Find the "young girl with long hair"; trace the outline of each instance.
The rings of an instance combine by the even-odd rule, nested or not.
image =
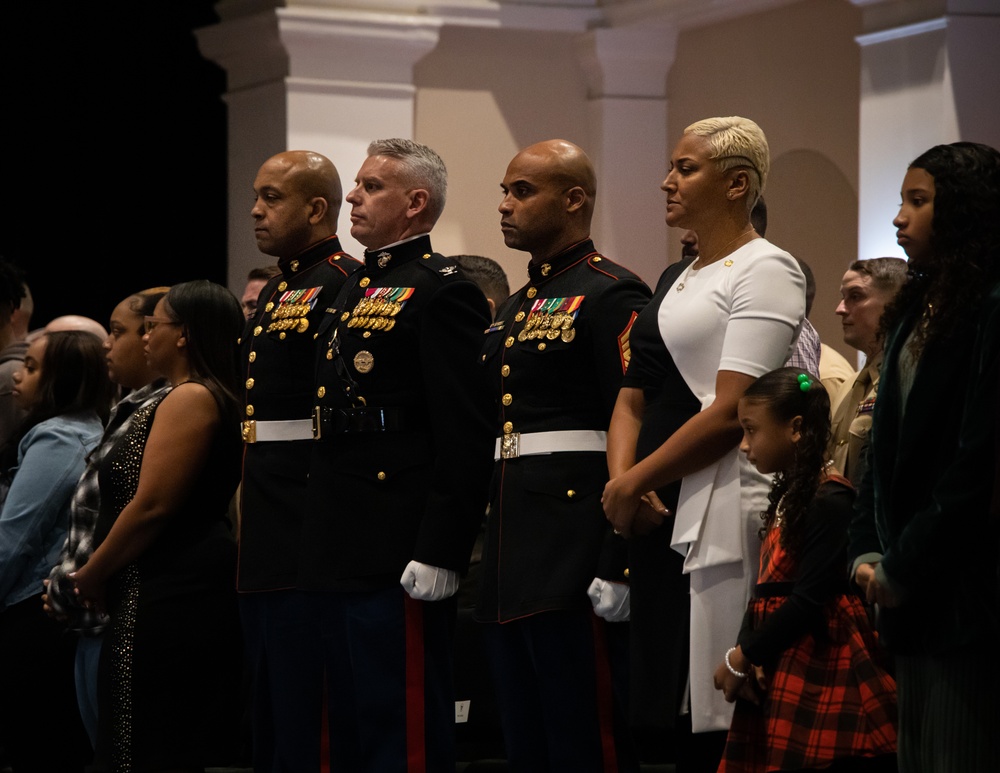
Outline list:
[[[832,468],[826,455],[830,433],[829,398],[817,376],[788,367],[765,373],[748,387],[738,404],[738,415],[744,434],[740,448],[761,473],[774,475],[763,525],[758,583],[735,645],[727,651],[715,673],[714,684],[736,707],[719,773],[805,770],[894,770],[896,742],[895,683],[881,661],[877,640],[860,595],[849,591],[845,574],[848,536],[854,493],[850,483]]]
[[[0,475],[2,482],[0,517],[0,746],[4,747],[15,771],[82,771],[92,752],[76,704],[73,676],[76,637],[47,615],[42,604],[43,581],[58,557],[67,533],[70,501],[89,451],[98,443],[110,410],[113,390],[104,361],[101,340],[87,331],[45,333],[31,341],[20,368],[13,373],[14,397],[26,415],[11,437],[0,449]]]

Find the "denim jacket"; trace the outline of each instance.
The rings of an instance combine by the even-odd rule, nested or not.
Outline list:
[[[58,558],[67,534],[70,499],[84,468],[86,456],[99,442],[103,429],[100,418],[93,412],[61,415],[41,422],[27,432],[18,446],[18,464],[10,472],[12,477],[8,493],[0,511],[0,611],[43,591],[43,581]]]

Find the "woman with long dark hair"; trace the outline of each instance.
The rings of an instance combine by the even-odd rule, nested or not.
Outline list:
[[[238,300],[223,286],[201,279],[173,286],[145,319],[145,347],[149,365],[173,386],[167,395],[136,410],[128,428],[103,458],[99,472],[100,506],[92,557],[73,576],[83,602],[107,609],[111,617],[101,656],[97,756],[99,771],[199,771],[208,766],[225,766],[234,762],[239,736],[242,653],[234,582],[236,549],[227,511],[239,479],[241,439],[238,428],[237,340],[245,322]]]
[[[70,501],[90,450],[98,443],[111,407],[112,386],[104,363],[101,340],[87,331],[44,333],[30,343],[20,368],[13,375],[14,400],[27,413],[13,435],[0,449],[0,683],[0,740],[17,772],[82,771],[92,751],[77,707],[73,677],[76,637],[44,613],[42,602],[43,582],[58,557],[67,533]],[[58,728],[58,742],[52,742],[51,727]]]
[[[995,666],[995,646],[1000,637],[1000,594],[997,583],[1000,524],[992,495],[995,484],[1000,367],[1000,152],[986,145],[960,142],[931,148],[910,163],[902,184],[900,212],[893,222],[910,264],[909,278],[885,314],[885,355],[870,436],[870,469],[860,487],[850,551],[854,579],[877,608],[881,640],[893,655],[899,692],[899,759],[901,771],[994,771],[1000,769],[1000,702],[1000,672]]]

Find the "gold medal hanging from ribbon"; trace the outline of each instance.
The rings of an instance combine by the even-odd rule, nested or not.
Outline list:
[[[413,294],[414,288],[370,287],[365,290],[365,296],[359,300],[346,325],[350,328],[362,328],[369,331],[373,330],[387,332],[395,326],[395,317],[402,309],[407,301]]]
[[[560,339],[564,342],[568,343],[575,339],[576,332],[573,325],[584,296],[541,298],[534,301],[523,329],[518,334],[517,339],[522,342],[538,340],[553,341]]]
[[[271,321],[268,325],[267,332],[283,332],[291,330],[301,333],[305,333],[309,326],[307,316],[315,306],[322,287],[313,287],[286,291],[280,297],[277,304],[270,311]]]

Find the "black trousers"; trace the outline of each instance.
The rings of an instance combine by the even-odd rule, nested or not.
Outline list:
[[[81,773],[93,756],[91,745],[79,712],[75,689],[74,668],[76,636],[46,614],[39,594],[11,606],[0,612],[0,743],[15,773]]]

